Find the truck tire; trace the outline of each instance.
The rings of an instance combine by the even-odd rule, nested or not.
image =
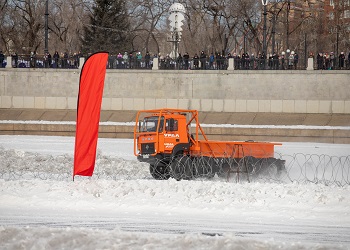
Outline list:
[[[200,157],[200,158],[193,160],[193,169],[194,177],[199,178],[203,177],[211,179],[212,178],[213,178],[216,172],[216,164],[213,158],[204,157]]]
[[[225,162],[221,164],[217,173],[218,177],[223,178],[227,178],[231,169],[231,167],[229,163],[227,162]]]
[[[154,179],[159,180],[166,180],[170,178],[170,175],[169,170],[167,166],[162,166],[156,165],[158,166],[153,165],[150,165],[150,173]]]
[[[270,173],[274,179],[281,179],[286,175],[285,162],[284,160],[273,158],[269,158],[269,163],[270,167],[272,170]]]
[[[183,155],[176,155],[170,165],[171,169],[170,174],[171,177],[179,181],[179,180],[184,179],[189,180],[193,178],[193,172],[192,161],[190,157]]]

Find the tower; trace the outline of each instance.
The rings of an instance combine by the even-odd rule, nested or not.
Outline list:
[[[179,3],[175,3],[170,6],[169,10],[170,14],[169,18],[168,18],[170,22],[170,29],[171,35],[169,40],[167,41],[172,42],[173,46],[170,55],[173,59],[177,58],[179,54],[179,43],[181,40],[181,36],[182,28],[184,17],[185,9],[183,5]]]

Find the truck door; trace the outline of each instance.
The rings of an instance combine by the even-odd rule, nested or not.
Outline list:
[[[180,141],[180,135],[178,129],[178,120],[173,118],[169,118],[166,120],[166,124],[164,134],[164,149],[166,153],[171,153],[175,145],[177,145]]]

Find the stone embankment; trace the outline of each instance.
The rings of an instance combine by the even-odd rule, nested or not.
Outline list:
[[[216,140],[236,140],[243,141],[247,140],[262,141],[302,142],[341,143],[346,144],[350,144],[350,114],[319,114],[285,113],[234,113],[212,112],[200,112],[199,117],[204,130],[209,139]],[[75,126],[76,110],[51,110],[29,109],[0,109],[0,134],[13,135],[41,135],[64,136],[75,136]],[[99,136],[109,138],[133,138],[133,126],[135,119],[136,111],[107,111],[103,110],[101,113],[101,122],[99,130]]]

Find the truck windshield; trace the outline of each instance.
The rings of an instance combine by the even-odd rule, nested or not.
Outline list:
[[[140,131],[141,132],[156,132],[157,124],[158,126],[158,121],[159,117],[158,116],[155,116],[151,117],[145,117],[143,121],[141,122]],[[164,121],[164,117],[161,117],[160,120],[160,125],[158,131],[158,132],[162,132],[163,130]]]

